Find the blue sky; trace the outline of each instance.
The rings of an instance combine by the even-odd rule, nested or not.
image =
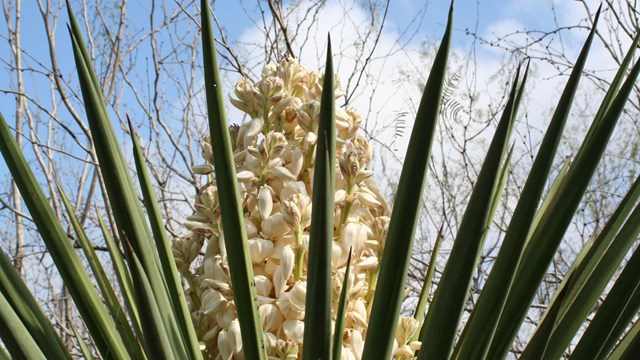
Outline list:
[[[461,56],[465,55],[473,40],[465,31],[475,31],[482,36],[491,37],[494,32],[506,32],[531,28],[553,29],[556,25],[551,10],[552,6],[557,7],[557,22],[571,21],[573,13],[582,15],[575,2],[544,0],[499,1],[495,0],[460,0],[455,3],[454,20],[454,50]],[[391,0],[379,52],[384,55],[398,38],[407,40],[401,32],[408,26],[415,35],[405,51],[397,57],[373,65],[373,74],[377,71],[385,76],[409,69],[417,63],[416,53],[422,45],[423,40],[439,41],[444,29],[450,1],[434,0]],[[227,35],[232,43],[260,35],[251,19],[260,20],[261,15],[255,1],[243,0],[241,8],[236,1],[218,0],[214,4],[215,13],[227,31]],[[42,34],[42,20],[35,1],[23,2],[23,46],[25,53],[33,57],[28,59],[34,68],[44,70],[48,66],[46,40],[42,35],[35,36],[31,34]],[[397,79],[389,77],[381,80],[376,88],[378,101],[385,110],[368,109],[382,119],[392,118],[394,113],[402,112],[405,106],[411,106],[404,99],[417,94],[413,85],[398,92]],[[56,44],[58,51],[58,60],[69,75],[73,73],[72,59],[66,27],[67,18],[62,7],[56,34]],[[499,69],[505,53],[491,48],[479,47],[479,79],[487,84],[491,74]],[[127,20],[134,26],[148,26],[149,1],[144,0],[130,0],[127,9]],[[50,89],[36,81],[27,81],[27,93],[35,97],[46,97]],[[0,109],[10,123],[15,109],[12,95],[5,94]],[[373,96],[364,91],[354,105],[364,112]],[[352,6],[355,0],[328,0],[325,8],[339,9],[346,4]],[[322,51],[325,42],[323,34],[321,40],[316,40],[316,52],[312,49],[306,59],[318,57],[317,51]],[[7,40],[0,41],[0,52],[3,58],[9,58]],[[6,77],[0,77],[0,88],[8,88],[11,80]],[[7,37],[6,23],[0,21],[0,35]],[[6,165],[0,161],[0,177],[6,176]],[[341,76],[349,71],[350,62],[344,61]],[[420,24],[410,22],[424,11]],[[584,34],[578,31],[576,44],[580,44]],[[361,6],[349,7],[355,13],[359,11],[363,14]],[[115,5],[116,1],[103,2],[105,7]],[[307,66],[311,68],[322,66],[310,61]],[[24,77],[36,79],[37,75],[28,73]],[[168,7],[176,6],[173,1],[166,1]],[[349,35],[333,33],[333,38]],[[142,69],[150,64],[135,64]],[[328,21],[332,20],[332,14],[325,14]],[[548,93],[548,89],[540,89],[540,94]],[[335,26],[326,28],[335,32]],[[38,61],[45,65],[40,68]],[[408,59],[410,64],[402,63]],[[391,96],[398,96],[400,101]],[[268,10],[265,4],[262,9]]]

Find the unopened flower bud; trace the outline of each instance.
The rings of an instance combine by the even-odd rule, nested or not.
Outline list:
[[[273,275],[273,283],[275,291],[276,299],[285,290],[289,278],[293,272],[294,266],[294,259],[295,255],[293,250],[288,245],[282,249],[280,264],[275,271]]]
[[[283,323],[282,328],[286,338],[291,341],[295,343],[299,343],[302,341],[304,333],[304,322],[300,320],[288,320]]]
[[[281,203],[281,207],[283,218],[292,230],[295,231],[305,228],[310,225],[311,217],[311,200],[306,194],[295,194],[292,195]]]
[[[298,357],[298,345],[291,341],[287,341],[279,339],[276,346],[276,355],[278,359],[287,360],[296,360]]]
[[[261,145],[263,147],[264,147],[267,154],[268,159],[273,159],[277,158],[281,155],[285,148],[287,144],[287,140],[284,134],[280,132],[271,132],[266,135]]]
[[[205,165],[195,165],[191,166],[191,170],[194,174],[201,175],[207,175],[213,173],[214,169],[212,165],[207,164],[203,164]]]
[[[291,304],[293,309],[298,312],[303,313],[305,308],[306,295],[307,289],[307,281],[298,281],[292,288],[289,292],[289,300]]]
[[[239,182],[248,182],[254,179],[255,178],[255,174],[251,171],[247,170],[245,170],[237,173],[237,178]]]
[[[353,149],[348,149],[338,158],[339,162],[339,167],[342,175],[348,184],[352,185],[356,184],[355,180],[360,168],[358,160],[357,155]]]
[[[178,270],[182,272],[187,272],[191,264],[197,257],[201,248],[202,248],[204,241],[204,236],[200,234],[194,234],[190,237],[189,237],[174,241],[172,245],[172,252],[174,256]]]
[[[372,231],[374,239],[377,240],[382,249],[385,243],[388,231],[390,220],[389,216],[381,216],[376,218],[375,218],[372,224]]]
[[[287,168],[282,166],[279,166],[272,169],[271,170],[274,176],[282,180],[294,181],[298,178],[292,174]]]
[[[210,138],[211,137],[207,136],[201,141],[202,153],[204,158],[209,164],[213,164],[214,162],[212,148]]]
[[[269,76],[262,79],[258,85],[262,95],[267,101],[273,97],[280,95],[283,90],[284,85],[282,79],[273,76]]]
[[[228,331],[224,328],[218,335],[217,344],[218,342],[218,347],[220,354],[220,358],[224,360],[231,360],[233,356],[233,351],[231,341],[229,338]]]
[[[263,235],[267,238],[272,240],[278,238],[283,235],[290,231],[286,221],[284,220],[283,215],[279,213],[275,213],[268,218],[262,221],[261,227]]]
[[[357,192],[357,199],[363,204],[367,206],[374,207],[378,207],[382,206],[382,203],[377,199],[376,194],[375,194],[365,187],[360,187]]]
[[[298,122],[302,129],[306,132],[316,132],[319,120],[320,107],[320,103],[314,100],[313,101],[306,103],[300,107],[300,109],[297,115]]]
[[[202,189],[199,196],[200,201],[204,207],[212,211],[218,207],[217,187],[213,184],[209,184]]]
[[[419,328],[419,324],[417,320],[412,317],[402,316],[399,320],[396,330],[395,337],[398,342],[400,346],[406,345],[410,340],[413,335],[417,332]]]

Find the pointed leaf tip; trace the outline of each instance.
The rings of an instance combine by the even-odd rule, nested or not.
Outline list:
[[[133,135],[134,134],[133,127],[131,120],[128,113],[127,112],[126,117],[130,133]]]

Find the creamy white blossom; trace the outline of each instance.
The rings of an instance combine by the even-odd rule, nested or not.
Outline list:
[[[249,116],[250,120],[230,129],[248,239],[247,247],[253,266],[260,320],[264,331],[265,346],[270,359],[300,359],[302,355],[307,278],[306,264],[311,218],[314,162],[323,78],[317,73],[308,71],[292,58],[264,66],[262,79],[256,85],[244,78],[236,86],[232,103]],[[355,110],[338,108],[336,112],[337,139],[334,238],[332,250],[333,319],[334,323],[344,277],[348,277],[347,299],[342,359],[361,359],[379,264],[385,242],[389,219],[389,208],[372,179],[373,172],[367,168],[372,158],[372,150],[366,139],[357,133],[361,119]],[[195,202],[196,213],[184,224],[189,231],[181,238],[174,241],[173,250],[179,270],[189,279],[188,300],[200,341],[208,357],[215,359],[243,359],[242,346],[220,221],[216,183],[207,183],[199,192]],[[410,340],[417,325],[403,317],[398,326],[393,356],[404,359],[411,358],[421,343]],[[213,171],[212,143],[208,137],[201,142],[205,164],[193,166],[194,173],[208,174]],[[345,273],[350,251],[352,264],[351,273]],[[204,255],[197,261],[205,241],[207,245]],[[343,95],[336,86],[335,97]]]

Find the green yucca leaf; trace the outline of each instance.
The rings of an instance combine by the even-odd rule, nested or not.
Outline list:
[[[309,245],[306,308],[304,323],[303,359],[309,360],[320,359],[331,359],[331,297],[332,293],[331,272],[331,258],[333,238],[336,149],[335,106],[335,91],[333,63],[330,38],[328,36],[327,54],[322,93],[313,183],[311,233],[310,231]]]
[[[552,310],[547,313],[548,322],[541,325],[537,330],[537,331],[541,340],[533,346],[529,345],[527,348],[530,352],[530,359],[541,359],[556,358],[548,354],[548,345],[552,338],[553,334],[553,328],[557,325],[557,321],[560,307],[550,309]],[[564,303],[567,288],[563,288],[557,293],[556,301],[560,304]],[[571,272],[566,275],[568,281],[571,281],[571,277],[576,273]]]
[[[7,348],[14,358],[25,359],[46,359],[44,354],[21,320],[2,293],[0,293],[0,337]]]
[[[583,142],[576,159],[570,168],[561,185],[555,198],[539,224],[528,244],[517,272],[506,305],[499,322],[497,336],[490,350],[490,358],[497,358],[504,357],[535,294],[537,287],[544,275],[549,263],[554,255],[575,212],[603,153],[609,138],[617,122],[640,70],[640,66],[636,64],[612,102],[602,119],[595,119],[592,125],[593,130],[588,131],[591,135]]]
[[[626,305],[620,314],[619,319],[613,327],[602,348],[605,349],[599,353],[603,356],[609,353],[611,349],[614,349],[621,335],[624,334],[637,316],[640,309],[640,288],[637,284],[632,294],[629,298]]]
[[[557,319],[552,320],[558,324],[553,327],[553,336],[549,342],[549,350],[547,354],[551,357],[561,356],[586,318],[592,307],[597,301],[640,232],[640,207],[637,206],[629,217],[634,205],[640,196],[640,177],[638,177],[632,187],[598,236],[583,256],[578,258],[581,260],[575,268],[575,276],[564,281],[557,291],[566,291],[565,299],[560,303],[553,299],[549,306],[549,311],[558,312]],[[533,336],[523,354],[521,359],[537,359],[536,355],[529,358],[528,347],[538,347],[538,330]],[[544,327],[549,321],[545,315],[539,327]]]
[[[525,241],[525,246],[532,237],[534,232],[538,227],[547,212],[555,200],[558,192],[568,172],[571,163],[571,159],[567,158],[560,169],[552,182],[535,215],[526,238]]]
[[[258,314],[256,292],[252,265],[248,251],[248,243],[238,188],[232,149],[222,92],[223,86],[220,78],[216,56],[213,29],[209,13],[210,9],[207,0],[201,0],[201,6],[204,71],[207,105],[215,171],[215,179],[218,190],[225,244],[227,250],[231,281],[242,337],[244,356],[249,359],[266,359],[266,353],[263,342],[262,329]]]
[[[575,322],[583,320],[588,309],[595,300],[586,300],[581,294],[579,303],[574,301],[579,291],[585,290],[593,296],[598,296],[603,287],[595,286],[584,287],[584,282],[593,275],[606,282],[604,274],[609,274],[607,278],[612,275],[611,270],[604,272],[594,272],[594,268],[600,264],[610,264],[604,267],[614,267],[621,262],[620,252],[626,253],[628,246],[613,247],[618,251],[608,251],[612,241],[628,215],[631,211],[640,194],[640,177],[633,185],[599,235],[587,244],[583,249],[572,266],[577,268],[577,275],[572,283],[568,283],[565,278],[559,288],[571,285],[572,289],[565,304],[573,304],[577,307],[583,309],[580,316],[573,316]],[[637,35],[619,69],[626,71],[631,61],[640,37]],[[614,89],[618,89],[625,71],[619,71],[616,76],[605,98],[610,98],[614,92]],[[565,335],[563,341],[565,348],[568,344],[569,335]],[[563,338],[562,332],[558,336],[554,336],[554,340],[559,340]],[[565,309],[560,310],[563,315],[569,310]],[[535,333],[530,342],[536,342]],[[605,106],[601,106],[599,112],[604,111]],[[556,305],[552,299],[550,307]],[[606,250],[607,258],[603,260]],[[575,333],[576,329],[568,333]],[[562,345],[557,345],[559,349]]]
[[[640,32],[638,32],[634,38],[630,46],[613,79],[600,105],[594,118],[594,121],[601,121],[611,105],[617,92],[622,84],[626,74],[627,70],[632,63],[637,48],[640,42]],[[592,135],[595,127],[591,127],[585,137],[588,140]],[[580,151],[576,156],[580,156]],[[601,6],[600,6],[598,11],[600,11]]]
[[[480,242],[482,248],[484,246],[486,238],[488,237],[490,228],[493,223],[494,216],[499,206],[502,196],[511,168],[511,161],[514,149],[514,145],[512,144],[502,165],[499,170],[494,186],[489,204],[489,208],[483,231],[482,238]],[[515,111],[514,113],[514,120],[515,118]],[[477,255],[480,256],[481,252]],[[476,259],[477,262],[480,259]]]
[[[483,247],[491,225],[493,217],[498,207],[510,170],[510,165],[514,147],[513,144],[502,167],[498,180],[495,185],[493,192],[488,218],[483,231],[483,237],[481,241],[481,247]],[[471,342],[479,342],[483,335],[491,331],[494,324],[488,322],[481,333],[476,335],[476,333],[470,332],[467,327],[464,330],[458,341],[451,358],[460,358],[459,354],[462,348],[461,345]],[[526,73],[525,78],[520,86],[519,94],[522,94],[526,78]],[[473,319],[473,311],[471,316],[467,323]],[[472,336],[467,336],[468,333],[475,334]],[[481,358],[478,354],[475,358]],[[421,333],[421,337],[425,334]],[[476,310],[477,304],[474,310]],[[476,259],[476,264],[478,260]]]
[[[164,274],[158,260],[158,256],[152,245],[152,237],[146,222],[136,191],[113,128],[108,116],[104,102],[96,83],[97,78],[92,67],[92,62],[84,48],[80,31],[74,18],[71,9],[68,10],[71,21],[70,33],[73,46],[73,51],[87,116],[100,166],[120,237],[125,237],[134,250],[142,265],[154,293],[154,298],[160,308],[169,309],[171,304]],[[173,344],[184,351],[186,345],[182,340],[182,334],[175,319],[173,311],[164,311],[160,313],[164,326]]]
[[[536,210],[540,201],[566,121],[570,112],[571,106],[589,50],[594,34],[593,30],[585,43],[558,103],[522,192],[507,230],[495,263],[463,333],[456,352],[463,358],[467,357],[478,358],[485,356],[494,335],[496,325],[505,302],[521,255],[526,243],[527,236],[534,222]],[[467,332],[474,336],[466,336]],[[503,334],[496,334],[499,338]]]
[[[144,246],[148,242],[137,239],[149,239],[151,235],[146,225],[129,172],[113,128],[109,120],[103,98],[100,93],[92,63],[83,44],[79,28],[73,26],[76,22],[70,9],[68,9],[72,27],[69,29],[79,81],[81,86],[85,108],[98,158],[118,229],[117,233],[118,237],[126,233],[131,244],[139,255],[143,264],[154,264],[154,266],[148,266],[148,270],[159,268],[154,263],[152,258],[146,257],[151,253],[150,248],[143,252],[140,246]]]
[[[32,294],[23,281],[6,254],[0,249],[0,292],[5,298],[27,329],[31,337],[38,339],[37,343],[41,350],[46,352],[50,355],[60,359],[72,359],[62,341]]]
[[[583,359],[587,358],[602,359],[606,357],[628,325],[637,314],[640,304],[640,263],[640,248],[638,248],[631,257],[602,304],[572,353],[570,359]]]
[[[577,268],[576,273],[580,275],[571,283],[566,283],[572,286],[572,295],[584,287],[584,282],[594,273],[594,269],[598,264],[612,261],[611,253],[615,253],[614,249],[619,248],[619,246],[613,248],[612,244],[614,237],[618,232],[633,209],[634,205],[640,197],[640,175],[636,179],[625,196],[609,219],[600,233],[585,245],[581,252],[572,266]],[[626,253],[627,249],[622,248],[617,250]],[[620,258],[614,263],[619,264],[622,258]],[[604,260],[606,254],[610,259]],[[566,307],[563,312],[567,311]]]
[[[11,359],[4,349],[0,348],[0,360],[11,360]]]
[[[631,328],[623,338],[616,346],[609,356],[609,360],[618,360],[622,359],[629,360],[635,359],[640,352],[640,319],[637,319]]]
[[[429,296],[436,268],[440,246],[444,238],[443,232],[443,227],[441,226],[432,249],[429,265],[416,308],[414,315],[414,318],[417,320],[421,327],[421,331],[415,333],[412,339],[413,341],[417,340],[422,336],[424,327],[423,327],[426,305],[429,300]]]
[[[460,318],[464,310],[472,277],[477,261],[482,249],[482,242],[485,237],[494,194],[497,188],[501,165],[506,154],[509,138],[515,119],[514,111],[519,91],[518,83],[520,70],[518,69],[510,94],[509,99],[506,105],[474,187],[464,214],[448,260],[426,317],[423,335],[421,339],[423,345],[418,355],[419,360],[434,358],[447,358],[451,351]]]
[[[57,184],[60,195],[70,220],[72,226],[76,232],[78,243],[83,251],[101,292],[103,298],[117,329],[131,356],[136,359],[144,359],[145,357],[142,352],[115,293],[91,243],[75,214],[73,208],[61,186]]]
[[[146,210],[149,217],[151,227],[153,234],[158,255],[171,302],[172,305],[170,310],[174,312],[174,316],[177,320],[178,326],[182,335],[182,341],[187,349],[190,358],[195,359],[201,359],[202,355],[192,323],[190,313],[186,301],[185,296],[171,248],[169,240],[166,234],[162,217],[147,168],[144,162],[144,157],[137,137],[130,120],[127,116],[132,141],[134,149],[134,159]]]
[[[341,359],[343,341],[344,323],[346,306],[349,289],[349,280],[351,272],[351,266],[352,248],[350,248],[343,282],[337,310],[334,331],[334,337],[332,347],[332,359]]]
[[[89,52],[82,36],[80,36],[81,32],[80,27],[72,10],[72,7],[69,0],[65,0],[66,2],[67,14],[69,18],[69,22],[68,26],[73,34],[77,35],[76,40],[78,44],[78,49],[80,52],[82,58],[87,60],[91,59]],[[101,89],[99,81],[95,72],[91,71],[89,74],[89,81],[91,82],[94,89]],[[99,97],[100,104],[104,108],[106,108],[106,103],[103,97]],[[88,65],[91,65],[92,65],[89,60]],[[89,68],[93,68],[92,66]]]
[[[151,235],[147,227],[126,165],[110,122],[102,105],[102,101],[91,81],[90,59],[82,59],[76,34],[72,34],[74,54],[88,118],[100,166],[104,175],[106,188],[121,237],[126,237],[140,259],[154,291],[156,301],[163,308],[169,308],[170,304],[164,282],[161,276],[160,268],[150,244]],[[171,311],[163,311],[161,315],[166,329],[171,332],[173,341],[181,337]]]
[[[147,354],[153,354],[153,359],[177,359],[185,356],[185,352],[168,333],[168,329],[165,326],[161,314],[161,310],[154,298],[155,296],[144,270],[132,248],[129,247],[130,270],[135,289],[135,296],[140,317],[143,334],[142,342]]]
[[[36,226],[65,284],[86,324],[89,331],[92,335],[96,346],[105,357],[113,356],[124,359],[128,358],[127,353],[121,339],[116,334],[115,327],[109,316],[80,259],[68,239],[66,233],[55,214],[23,155],[2,115],[0,113],[0,149]]]
[[[130,273],[126,266],[124,258],[115,241],[111,235],[99,213],[97,215],[100,228],[108,250],[113,268],[114,273],[120,288],[123,299],[131,320],[134,331],[140,339],[142,336],[142,332],[139,326],[140,322],[138,312],[135,306],[135,301],[133,297],[134,293],[134,288]]]
[[[362,357],[366,359],[386,359],[390,357],[407,275],[410,257],[422,196],[435,129],[440,106],[451,38],[453,3],[449,10],[447,27],[437,54],[418,109],[398,187],[385,247],[380,266],[380,270]]]
[[[77,342],[83,357],[83,359],[88,360],[94,360],[94,358],[89,346],[84,340],[81,335],[77,332],[76,328],[72,325],[71,324],[71,329]]]

